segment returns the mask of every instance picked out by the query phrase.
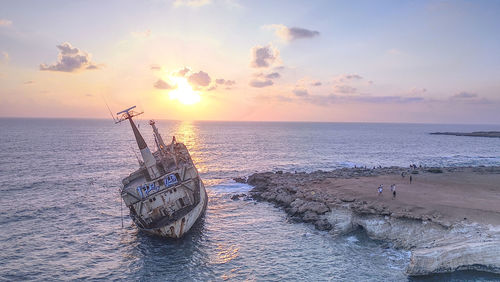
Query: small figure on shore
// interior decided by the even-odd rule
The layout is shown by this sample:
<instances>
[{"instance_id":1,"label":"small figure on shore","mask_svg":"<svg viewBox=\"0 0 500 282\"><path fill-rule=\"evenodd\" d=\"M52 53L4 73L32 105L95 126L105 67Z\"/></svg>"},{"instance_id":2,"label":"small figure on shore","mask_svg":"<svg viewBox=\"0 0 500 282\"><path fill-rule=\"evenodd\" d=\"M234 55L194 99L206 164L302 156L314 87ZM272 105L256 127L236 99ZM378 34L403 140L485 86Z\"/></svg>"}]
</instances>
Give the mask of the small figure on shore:
<instances>
[{"instance_id":1,"label":"small figure on shore","mask_svg":"<svg viewBox=\"0 0 500 282\"><path fill-rule=\"evenodd\" d=\"M412 182L412 176L410 174L409 181L411 185Z\"/></svg>"},{"instance_id":2,"label":"small figure on shore","mask_svg":"<svg viewBox=\"0 0 500 282\"><path fill-rule=\"evenodd\" d=\"M382 195L383 189L383 184L381 184L378 188L378 194L379 196Z\"/></svg>"},{"instance_id":3,"label":"small figure on shore","mask_svg":"<svg viewBox=\"0 0 500 282\"><path fill-rule=\"evenodd\" d=\"M393 197L392 199L395 199L396 195L396 185L394 184L391 185L391 190Z\"/></svg>"}]
</instances>

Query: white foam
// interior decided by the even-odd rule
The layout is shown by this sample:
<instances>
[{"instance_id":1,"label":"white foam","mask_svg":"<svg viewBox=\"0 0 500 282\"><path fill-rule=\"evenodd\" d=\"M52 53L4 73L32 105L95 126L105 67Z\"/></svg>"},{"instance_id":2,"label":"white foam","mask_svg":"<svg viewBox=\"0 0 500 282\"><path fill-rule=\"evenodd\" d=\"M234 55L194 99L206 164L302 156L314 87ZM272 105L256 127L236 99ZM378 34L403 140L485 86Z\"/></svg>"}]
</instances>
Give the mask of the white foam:
<instances>
[{"instance_id":1,"label":"white foam","mask_svg":"<svg viewBox=\"0 0 500 282\"><path fill-rule=\"evenodd\" d=\"M346 238L347 241L351 243L355 243L359 242L359 239L355 236L350 236Z\"/></svg>"},{"instance_id":2,"label":"white foam","mask_svg":"<svg viewBox=\"0 0 500 282\"><path fill-rule=\"evenodd\" d=\"M249 185L244 183L230 182L225 182L227 183L222 183L212 186L210 186L210 188L217 192L230 193L245 193L251 190L253 187Z\"/></svg>"}]
</instances>

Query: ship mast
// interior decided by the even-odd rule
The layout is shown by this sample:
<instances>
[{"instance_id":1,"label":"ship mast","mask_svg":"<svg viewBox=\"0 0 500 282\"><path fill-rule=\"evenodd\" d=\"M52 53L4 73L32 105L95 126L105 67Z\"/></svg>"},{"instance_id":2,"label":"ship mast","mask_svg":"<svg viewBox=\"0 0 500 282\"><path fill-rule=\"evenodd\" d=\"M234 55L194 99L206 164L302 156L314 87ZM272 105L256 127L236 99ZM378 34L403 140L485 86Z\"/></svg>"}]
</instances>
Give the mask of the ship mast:
<instances>
[{"instance_id":1,"label":"ship mast","mask_svg":"<svg viewBox=\"0 0 500 282\"><path fill-rule=\"evenodd\" d=\"M137 107L135 106L129 108L117 113L118 119L119 120L115 123L119 123L128 119L132 128L133 132L144 162L146 168L149 176L152 179L156 179L161 175L156 165L156 161L153 155L132 119L134 117L144 113L142 112L137 113L132 110Z\"/></svg>"},{"instance_id":2,"label":"ship mast","mask_svg":"<svg viewBox=\"0 0 500 282\"><path fill-rule=\"evenodd\" d=\"M172 142L169 147L166 146L160 134L159 133L154 120L150 120L149 124L152 126L154 134L156 144L158 148L158 150L162 156L167 153L171 154L174 160L176 167L178 167L178 162L174 147L175 143L175 138L174 136Z\"/></svg>"},{"instance_id":3,"label":"ship mast","mask_svg":"<svg viewBox=\"0 0 500 282\"><path fill-rule=\"evenodd\" d=\"M165 149L166 145L165 145L161 136L159 133L154 120L150 120L149 124L152 126L156 143L159 151L161 152Z\"/></svg>"}]
</instances>

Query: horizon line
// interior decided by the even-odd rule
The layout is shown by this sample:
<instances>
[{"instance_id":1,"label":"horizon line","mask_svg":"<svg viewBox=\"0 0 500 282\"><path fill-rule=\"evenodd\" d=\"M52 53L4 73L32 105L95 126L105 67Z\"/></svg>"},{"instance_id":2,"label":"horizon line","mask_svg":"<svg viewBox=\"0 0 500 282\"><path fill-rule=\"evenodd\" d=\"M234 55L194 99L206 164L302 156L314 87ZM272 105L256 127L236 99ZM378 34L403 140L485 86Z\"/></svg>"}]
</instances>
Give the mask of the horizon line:
<instances>
[{"instance_id":1,"label":"horizon line","mask_svg":"<svg viewBox=\"0 0 500 282\"><path fill-rule=\"evenodd\" d=\"M325 121L303 120L299 121L287 120L187 120L165 119L159 118L161 119L155 119L153 120L162 121L185 122L224 122L257 123L331 123L362 124L403 124L442 125L495 125L500 126L500 123L459 123L437 122L407 122L385 121L374 122L372 121ZM50 119L55 120L59 119L88 120L112 120L108 117L109 118L82 117L36 117L4 116L0 116L0 119L44 119L48 120Z\"/></svg>"}]
</instances>

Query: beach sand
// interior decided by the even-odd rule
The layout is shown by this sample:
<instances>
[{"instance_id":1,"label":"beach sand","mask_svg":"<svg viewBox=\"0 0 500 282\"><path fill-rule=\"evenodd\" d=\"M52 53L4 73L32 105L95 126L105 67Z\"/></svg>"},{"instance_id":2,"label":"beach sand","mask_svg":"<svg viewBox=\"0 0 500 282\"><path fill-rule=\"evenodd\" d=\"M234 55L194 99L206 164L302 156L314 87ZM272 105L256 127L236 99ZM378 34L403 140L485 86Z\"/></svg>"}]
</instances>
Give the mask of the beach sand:
<instances>
[{"instance_id":1,"label":"beach sand","mask_svg":"<svg viewBox=\"0 0 500 282\"><path fill-rule=\"evenodd\" d=\"M416 175L412 175L412 183L410 184L408 174L403 178L399 175L384 175L373 177L359 177L347 179L337 178L326 178L322 181L304 187L304 191L314 191L318 193L326 193L329 197L340 198L346 198L351 197L368 203L374 206L385 206L392 212L401 212L410 213L415 217L422 217L427 215L442 221L454 222L463 220L467 220L484 224L500 225L500 174L489 174L474 172L472 168L457 171L440 173L423 173ZM396 184L396 197L394 200L390 189L390 184ZM380 184L384 185L383 193L378 195L377 189Z\"/></svg>"}]
</instances>

